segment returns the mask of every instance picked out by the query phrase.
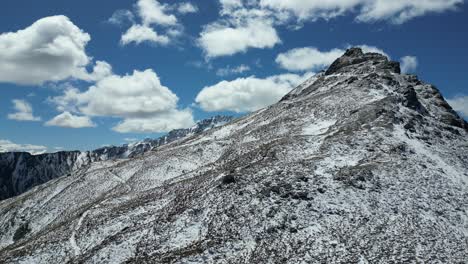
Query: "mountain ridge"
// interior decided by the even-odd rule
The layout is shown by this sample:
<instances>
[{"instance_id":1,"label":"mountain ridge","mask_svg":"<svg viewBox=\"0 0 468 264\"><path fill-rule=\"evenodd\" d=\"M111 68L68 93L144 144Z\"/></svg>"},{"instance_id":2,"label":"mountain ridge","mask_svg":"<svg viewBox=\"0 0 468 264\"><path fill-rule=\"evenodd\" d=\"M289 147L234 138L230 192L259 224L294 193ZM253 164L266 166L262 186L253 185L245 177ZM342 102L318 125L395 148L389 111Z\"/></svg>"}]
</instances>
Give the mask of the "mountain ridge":
<instances>
[{"instance_id":1,"label":"mountain ridge","mask_svg":"<svg viewBox=\"0 0 468 264\"><path fill-rule=\"evenodd\" d=\"M98 162L68 177L62 177L35 188L20 196L0 202L0 258L5 263L29 262L68 263L397 263L464 263L468 257L468 135L465 122L450 108L436 88L419 80L414 76L399 74L389 60L355 51L350 52L363 59L340 58L334 71L314 77L285 96L280 102L216 128L179 140L140 157L124 160Z\"/></svg>"},{"instance_id":2,"label":"mountain ridge","mask_svg":"<svg viewBox=\"0 0 468 264\"><path fill-rule=\"evenodd\" d=\"M0 200L6 199L21 194L33 187L61 176L69 174L73 171L90 164L90 163L115 159L121 159L138 157L151 150L189 135L199 133L230 121L234 118L232 117L219 115L197 122L192 128L172 130L167 134L156 139L152 139L148 138L141 141L130 144L126 144L119 146L109 146L103 147L90 151L61 151L35 155L25 152L10 152L0 153Z\"/></svg>"}]
</instances>

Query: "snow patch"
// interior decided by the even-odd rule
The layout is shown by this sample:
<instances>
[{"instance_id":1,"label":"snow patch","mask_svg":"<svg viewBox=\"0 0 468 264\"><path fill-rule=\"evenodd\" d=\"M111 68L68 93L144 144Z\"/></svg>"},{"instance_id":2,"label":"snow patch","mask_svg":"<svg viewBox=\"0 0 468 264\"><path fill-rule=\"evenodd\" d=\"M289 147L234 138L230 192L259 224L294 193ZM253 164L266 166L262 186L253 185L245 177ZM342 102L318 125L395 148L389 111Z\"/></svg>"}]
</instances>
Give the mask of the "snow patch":
<instances>
[{"instance_id":1,"label":"snow patch","mask_svg":"<svg viewBox=\"0 0 468 264\"><path fill-rule=\"evenodd\" d=\"M316 136L325 133L330 127L336 123L336 120L319 120L311 124L310 124L303 129L303 135L314 136Z\"/></svg>"}]
</instances>

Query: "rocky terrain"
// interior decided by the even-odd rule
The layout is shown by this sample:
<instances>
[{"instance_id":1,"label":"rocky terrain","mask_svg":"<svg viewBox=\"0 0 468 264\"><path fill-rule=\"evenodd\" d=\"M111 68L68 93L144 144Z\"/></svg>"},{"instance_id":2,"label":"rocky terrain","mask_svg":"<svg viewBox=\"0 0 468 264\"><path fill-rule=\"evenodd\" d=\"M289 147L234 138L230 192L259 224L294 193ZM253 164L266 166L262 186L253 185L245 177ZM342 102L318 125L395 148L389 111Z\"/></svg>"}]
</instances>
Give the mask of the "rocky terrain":
<instances>
[{"instance_id":1,"label":"rocky terrain","mask_svg":"<svg viewBox=\"0 0 468 264\"><path fill-rule=\"evenodd\" d=\"M165 145L131 159L96 162L73 172L70 176L57 178L14 198L0 202L0 263L466 263L468 258L468 125L450 107L435 87L420 80L416 76L400 74L399 65L378 54L365 53L355 48L349 50L327 70L295 89L276 104L224 125Z\"/></svg>"},{"instance_id":2,"label":"rocky terrain","mask_svg":"<svg viewBox=\"0 0 468 264\"><path fill-rule=\"evenodd\" d=\"M142 141L120 146L110 146L104 147L91 151L65 151L35 155L24 152L18 152L0 153L0 200L12 197L21 194L33 187L58 177L70 174L73 171L89 165L93 162L137 157L148 151L152 150L163 145L190 135L198 134L214 127L222 125L233 120L233 118L228 116L216 116L211 118L200 121L191 128L173 130L166 135L156 139L146 139Z\"/></svg>"}]
</instances>

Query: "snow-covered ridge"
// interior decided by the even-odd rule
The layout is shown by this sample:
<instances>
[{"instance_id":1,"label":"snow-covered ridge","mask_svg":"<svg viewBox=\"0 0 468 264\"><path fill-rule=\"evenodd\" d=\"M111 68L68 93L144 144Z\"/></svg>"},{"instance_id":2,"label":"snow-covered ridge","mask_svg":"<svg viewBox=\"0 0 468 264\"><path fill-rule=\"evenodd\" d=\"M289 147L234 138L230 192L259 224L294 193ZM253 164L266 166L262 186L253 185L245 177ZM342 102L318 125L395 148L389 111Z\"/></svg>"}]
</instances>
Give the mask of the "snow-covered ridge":
<instances>
[{"instance_id":1,"label":"snow-covered ridge","mask_svg":"<svg viewBox=\"0 0 468 264\"><path fill-rule=\"evenodd\" d=\"M0 202L0 263L466 263L468 255L468 125L449 106L436 88L419 80L416 76L400 74L396 64L377 54L364 54L361 50L351 49L327 71L273 105L223 125L160 147L137 158L93 163L74 172L69 176L50 181L19 196Z\"/></svg>"},{"instance_id":2,"label":"snow-covered ridge","mask_svg":"<svg viewBox=\"0 0 468 264\"><path fill-rule=\"evenodd\" d=\"M142 141L120 146L110 146L101 148L91 151L65 151L36 155L20 152L0 153L0 200L12 197L20 194L38 185L59 177L86 166L93 162L136 157L163 145L170 143L185 137L201 133L207 130L224 124L233 120L231 116L216 116L198 122L193 127L185 129L179 129L171 131L166 135L156 139L146 139Z\"/></svg>"}]
</instances>

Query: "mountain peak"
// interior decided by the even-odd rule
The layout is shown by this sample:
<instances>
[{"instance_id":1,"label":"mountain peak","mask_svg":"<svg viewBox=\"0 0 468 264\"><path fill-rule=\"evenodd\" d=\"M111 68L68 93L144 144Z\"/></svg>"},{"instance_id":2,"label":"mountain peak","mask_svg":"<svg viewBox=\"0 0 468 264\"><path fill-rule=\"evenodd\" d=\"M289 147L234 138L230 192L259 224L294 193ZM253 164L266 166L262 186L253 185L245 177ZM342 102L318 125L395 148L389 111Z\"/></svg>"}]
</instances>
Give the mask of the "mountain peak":
<instances>
[{"instance_id":1,"label":"mountain peak","mask_svg":"<svg viewBox=\"0 0 468 264\"><path fill-rule=\"evenodd\" d=\"M400 67L399 63L395 61L391 61L384 55L377 53L364 53L361 48L354 47L349 49L345 52L343 56L334 61L325 73L325 75L329 75L334 74L354 71L358 69L365 72L374 72L378 70L382 71L388 71L392 73L401 73Z\"/></svg>"},{"instance_id":2,"label":"mountain peak","mask_svg":"<svg viewBox=\"0 0 468 264\"><path fill-rule=\"evenodd\" d=\"M364 53L361 48L357 47L354 47L347 49L344 55L344 56L351 57L360 57L364 55Z\"/></svg>"}]
</instances>

